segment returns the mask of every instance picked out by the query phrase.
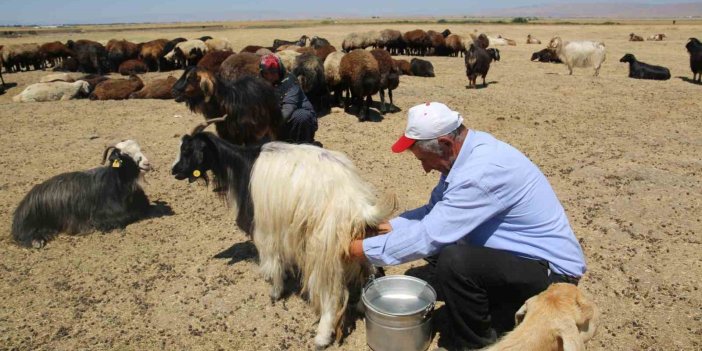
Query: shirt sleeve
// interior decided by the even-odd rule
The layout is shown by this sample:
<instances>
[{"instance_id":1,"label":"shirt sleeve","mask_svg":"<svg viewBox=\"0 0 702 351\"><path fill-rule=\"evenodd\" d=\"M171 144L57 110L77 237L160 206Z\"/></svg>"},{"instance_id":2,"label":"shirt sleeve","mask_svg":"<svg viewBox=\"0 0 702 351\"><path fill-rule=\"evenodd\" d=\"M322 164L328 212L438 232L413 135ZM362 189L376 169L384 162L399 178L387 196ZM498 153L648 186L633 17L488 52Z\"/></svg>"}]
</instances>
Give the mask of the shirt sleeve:
<instances>
[{"instance_id":1,"label":"shirt sleeve","mask_svg":"<svg viewBox=\"0 0 702 351\"><path fill-rule=\"evenodd\" d=\"M281 89L283 89L282 95L281 106L281 110L284 120L287 121L292 115L295 110L299 107L301 99L301 95L302 91L299 85L295 80L294 76L288 76L285 81L281 84Z\"/></svg>"},{"instance_id":2,"label":"shirt sleeve","mask_svg":"<svg viewBox=\"0 0 702 351\"><path fill-rule=\"evenodd\" d=\"M377 266L396 265L436 254L441 248L454 243L470 233L475 228L504 210L502 203L494 196L475 183L460 184L455 188L447 191L441 200L437 202L421 220L416 220L408 225L395 228L389 233L365 239L363 243L364 253L371 263Z\"/></svg>"}]
</instances>

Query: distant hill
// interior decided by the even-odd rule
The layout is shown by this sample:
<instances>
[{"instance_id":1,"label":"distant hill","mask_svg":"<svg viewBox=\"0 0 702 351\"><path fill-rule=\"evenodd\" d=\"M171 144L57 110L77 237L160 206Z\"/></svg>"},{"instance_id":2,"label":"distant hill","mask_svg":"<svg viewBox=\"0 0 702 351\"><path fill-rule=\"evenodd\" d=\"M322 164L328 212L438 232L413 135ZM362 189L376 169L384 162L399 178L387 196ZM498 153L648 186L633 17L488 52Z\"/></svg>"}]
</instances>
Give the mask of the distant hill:
<instances>
[{"instance_id":1,"label":"distant hill","mask_svg":"<svg viewBox=\"0 0 702 351\"><path fill-rule=\"evenodd\" d=\"M554 4L530 6L518 7L486 11L478 13L479 16L532 17L581 18L591 17L606 18L671 18L702 17L702 2L692 3L652 4L630 3L602 3L586 3Z\"/></svg>"}]
</instances>

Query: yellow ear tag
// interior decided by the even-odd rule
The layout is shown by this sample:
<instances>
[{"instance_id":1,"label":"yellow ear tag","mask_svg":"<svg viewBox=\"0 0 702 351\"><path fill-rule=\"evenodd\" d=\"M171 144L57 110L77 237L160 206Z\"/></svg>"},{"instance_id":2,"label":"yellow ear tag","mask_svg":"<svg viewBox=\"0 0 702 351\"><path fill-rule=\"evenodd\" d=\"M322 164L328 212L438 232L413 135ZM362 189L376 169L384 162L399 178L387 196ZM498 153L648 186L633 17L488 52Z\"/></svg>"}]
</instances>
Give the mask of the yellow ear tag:
<instances>
[{"instance_id":1,"label":"yellow ear tag","mask_svg":"<svg viewBox=\"0 0 702 351\"><path fill-rule=\"evenodd\" d=\"M115 168L119 168L121 164L122 163L118 160L114 160L112 164L112 167Z\"/></svg>"},{"instance_id":2,"label":"yellow ear tag","mask_svg":"<svg viewBox=\"0 0 702 351\"><path fill-rule=\"evenodd\" d=\"M195 177L199 177L201 176L201 172L198 170L194 170L193 172L193 176Z\"/></svg>"}]
</instances>

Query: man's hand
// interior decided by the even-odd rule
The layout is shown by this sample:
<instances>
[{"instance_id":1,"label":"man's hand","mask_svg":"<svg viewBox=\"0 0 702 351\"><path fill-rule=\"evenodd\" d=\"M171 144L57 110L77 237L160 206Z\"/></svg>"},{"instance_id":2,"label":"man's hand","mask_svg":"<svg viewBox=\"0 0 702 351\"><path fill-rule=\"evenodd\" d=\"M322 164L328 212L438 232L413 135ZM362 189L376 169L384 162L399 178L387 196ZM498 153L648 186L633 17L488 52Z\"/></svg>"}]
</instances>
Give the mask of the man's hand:
<instances>
[{"instance_id":1,"label":"man's hand","mask_svg":"<svg viewBox=\"0 0 702 351\"><path fill-rule=\"evenodd\" d=\"M363 240L353 240L350 245L349 252L350 258L353 260L358 260L365 259L365 256L363 248Z\"/></svg>"}]
</instances>

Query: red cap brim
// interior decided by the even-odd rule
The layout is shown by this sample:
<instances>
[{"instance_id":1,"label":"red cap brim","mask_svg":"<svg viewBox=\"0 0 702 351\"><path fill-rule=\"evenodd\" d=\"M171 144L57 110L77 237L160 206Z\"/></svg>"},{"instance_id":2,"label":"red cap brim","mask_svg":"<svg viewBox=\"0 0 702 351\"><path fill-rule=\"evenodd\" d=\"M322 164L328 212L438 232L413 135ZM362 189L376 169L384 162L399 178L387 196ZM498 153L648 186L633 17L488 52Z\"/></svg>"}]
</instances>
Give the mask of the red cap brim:
<instances>
[{"instance_id":1,"label":"red cap brim","mask_svg":"<svg viewBox=\"0 0 702 351\"><path fill-rule=\"evenodd\" d=\"M394 153L400 153L406 150L412 146L416 141L416 140L407 137L403 135L395 142L391 148Z\"/></svg>"}]
</instances>

